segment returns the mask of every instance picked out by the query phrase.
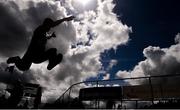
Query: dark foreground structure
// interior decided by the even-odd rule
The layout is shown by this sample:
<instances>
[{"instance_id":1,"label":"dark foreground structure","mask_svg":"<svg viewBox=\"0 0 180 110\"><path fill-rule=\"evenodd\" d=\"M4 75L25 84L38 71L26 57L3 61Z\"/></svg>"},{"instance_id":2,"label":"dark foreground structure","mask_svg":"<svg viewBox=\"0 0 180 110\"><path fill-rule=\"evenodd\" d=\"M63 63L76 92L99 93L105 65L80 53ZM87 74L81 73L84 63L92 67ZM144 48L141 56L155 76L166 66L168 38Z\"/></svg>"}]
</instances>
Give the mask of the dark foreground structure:
<instances>
[{"instance_id":1,"label":"dark foreground structure","mask_svg":"<svg viewBox=\"0 0 180 110\"><path fill-rule=\"evenodd\" d=\"M0 108L9 109L32 109L39 108L39 106L41 103L42 87L41 89L40 85L36 84L26 83L19 83L21 82L17 83L13 85L9 85L9 87L5 90L7 91L11 94L9 98L7 100L3 95L0 99L0 106L1 104Z\"/></svg>"},{"instance_id":2,"label":"dark foreground structure","mask_svg":"<svg viewBox=\"0 0 180 110\"><path fill-rule=\"evenodd\" d=\"M174 78L175 77L176 79L180 78L180 74L176 74L178 75L173 75L155 76L147 77L129 78L113 80L109 80L103 81L102 80L96 81L88 81L77 83L73 85L62 94L62 96L57 99L54 103L48 104L45 105L44 108L53 109L63 108L64 109L97 109L132 109L136 108L141 109L176 109L180 108L180 87L176 84L166 84L158 83L157 80L162 79L170 80ZM128 80L143 80L145 84L141 85L137 84L132 85L128 85L126 81Z\"/></svg>"},{"instance_id":3,"label":"dark foreground structure","mask_svg":"<svg viewBox=\"0 0 180 110\"><path fill-rule=\"evenodd\" d=\"M176 79L180 78L180 74L172 76L168 75L162 76L140 77L136 78L130 78L111 80L101 81L103 80L89 81L81 82L74 84L65 91L55 102L51 103L47 103L42 106L41 101L42 89L40 85L36 84L22 83L18 83L12 87L6 90L12 95L7 99L3 96L0 98L0 108L6 108L11 109L28 108L32 109L36 108L45 109L98 109L133 109L137 108L146 109L180 109L180 87L176 83L166 84L158 83L157 78L169 80L171 79ZM136 83L136 80L140 80L144 81L144 84L135 84L133 85L127 84L127 80L132 80Z\"/></svg>"}]
</instances>

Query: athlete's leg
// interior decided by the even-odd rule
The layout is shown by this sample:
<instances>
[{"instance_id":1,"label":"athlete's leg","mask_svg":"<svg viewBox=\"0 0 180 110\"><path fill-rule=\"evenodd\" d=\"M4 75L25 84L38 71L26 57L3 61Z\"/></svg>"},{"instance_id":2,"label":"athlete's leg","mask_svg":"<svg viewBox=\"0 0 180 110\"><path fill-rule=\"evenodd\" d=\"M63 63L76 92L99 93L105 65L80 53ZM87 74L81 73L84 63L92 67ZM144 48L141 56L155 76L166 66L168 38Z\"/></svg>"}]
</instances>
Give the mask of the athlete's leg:
<instances>
[{"instance_id":1,"label":"athlete's leg","mask_svg":"<svg viewBox=\"0 0 180 110\"><path fill-rule=\"evenodd\" d=\"M38 52L35 56L32 61L34 62L32 63L41 63L47 60L49 60L49 65L48 63L47 69L50 70L56 66L57 64L61 62L63 56L61 55L63 54L58 54L57 56L57 49L56 48L52 48L44 52Z\"/></svg>"},{"instance_id":2,"label":"athlete's leg","mask_svg":"<svg viewBox=\"0 0 180 110\"><path fill-rule=\"evenodd\" d=\"M58 51L54 48L50 49L46 51L43 51L39 52L35 55L33 59L33 63L37 63L38 64L50 59L54 59L52 58L56 56L56 51Z\"/></svg>"},{"instance_id":3,"label":"athlete's leg","mask_svg":"<svg viewBox=\"0 0 180 110\"><path fill-rule=\"evenodd\" d=\"M29 69L32 63L32 62L29 61L29 59L25 59L25 58L20 59L20 57L18 56L14 57L10 57L7 61L8 64L15 63L16 67L20 70L24 71Z\"/></svg>"},{"instance_id":4,"label":"athlete's leg","mask_svg":"<svg viewBox=\"0 0 180 110\"><path fill-rule=\"evenodd\" d=\"M56 65L62 61L63 55L62 54L58 54L57 56L57 50L55 48L51 48L53 49L50 49L46 52L48 56L49 63L47 67L48 70L50 70L56 66Z\"/></svg>"},{"instance_id":5,"label":"athlete's leg","mask_svg":"<svg viewBox=\"0 0 180 110\"><path fill-rule=\"evenodd\" d=\"M19 60L16 64L15 62L17 68L23 71L25 71L29 69L32 63L32 62L27 61L23 60Z\"/></svg>"}]
</instances>

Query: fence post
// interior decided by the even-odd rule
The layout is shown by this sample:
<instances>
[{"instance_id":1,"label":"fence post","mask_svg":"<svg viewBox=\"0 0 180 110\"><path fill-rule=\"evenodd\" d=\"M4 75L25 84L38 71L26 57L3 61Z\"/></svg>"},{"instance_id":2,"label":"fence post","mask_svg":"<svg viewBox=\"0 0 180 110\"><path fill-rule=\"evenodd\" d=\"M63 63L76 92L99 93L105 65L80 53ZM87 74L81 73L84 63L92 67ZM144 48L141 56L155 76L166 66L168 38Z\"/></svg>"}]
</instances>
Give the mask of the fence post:
<instances>
[{"instance_id":1,"label":"fence post","mask_svg":"<svg viewBox=\"0 0 180 110\"><path fill-rule=\"evenodd\" d=\"M64 95L63 93L62 102L64 105Z\"/></svg>"},{"instance_id":2,"label":"fence post","mask_svg":"<svg viewBox=\"0 0 180 110\"><path fill-rule=\"evenodd\" d=\"M99 102L97 98L95 104L96 102L96 109L99 109ZM98 79L96 82L96 87L98 87Z\"/></svg>"},{"instance_id":3,"label":"fence post","mask_svg":"<svg viewBox=\"0 0 180 110\"><path fill-rule=\"evenodd\" d=\"M154 105L154 96L152 84L151 80L151 76L149 76L149 82L151 91L151 95L152 105Z\"/></svg>"},{"instance_id":4,"label":"fence post","mask_svg":"<svg viewBox=\"0 0 180 110\"><path fill-rule=\"evenodd\" d=\"M72 86L69 90L68 102L70 102L70 98Z\"/></svg>"}]
</instances>

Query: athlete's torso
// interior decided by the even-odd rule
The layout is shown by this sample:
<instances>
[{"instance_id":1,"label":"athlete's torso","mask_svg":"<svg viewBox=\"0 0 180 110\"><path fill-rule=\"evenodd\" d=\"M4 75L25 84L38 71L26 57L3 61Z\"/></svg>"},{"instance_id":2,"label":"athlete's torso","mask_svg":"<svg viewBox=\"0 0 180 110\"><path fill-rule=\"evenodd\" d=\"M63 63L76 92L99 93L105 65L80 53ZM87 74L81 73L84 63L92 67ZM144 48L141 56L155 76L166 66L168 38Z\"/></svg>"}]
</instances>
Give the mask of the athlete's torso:
<instances>
[{"instance_id":1,"label":"athlete's torso","mask_svg":"<svg viewBox=\"0 0 180 110\"><path fill-rule=\"evenodd\" d=\"M46 32L43 27L44 26L40 26L34 31L33 36L31 40L30 44L24 56L24 57L28 58L32 58L37 56L44 53L42 52L45 52L46 44L47 43Z\"/></svg>"}]
</instances>

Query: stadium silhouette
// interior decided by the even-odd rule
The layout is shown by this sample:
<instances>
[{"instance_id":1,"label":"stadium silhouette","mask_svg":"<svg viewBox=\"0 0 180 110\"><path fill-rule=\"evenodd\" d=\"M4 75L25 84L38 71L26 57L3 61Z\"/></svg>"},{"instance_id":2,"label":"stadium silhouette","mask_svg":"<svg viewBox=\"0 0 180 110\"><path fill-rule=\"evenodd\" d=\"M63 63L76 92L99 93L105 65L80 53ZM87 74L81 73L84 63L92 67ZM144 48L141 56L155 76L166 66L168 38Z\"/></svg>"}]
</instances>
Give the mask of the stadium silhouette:
<instances>
[{"instance_id":1,"label":"stadium silhouette","mask_svg":"<svg viewBox=\"0 0 180 110\"><path fill-rule=\"evenodd\" d=\"M118 79L104 80L86 81L77 83L70 86L57 100L52 103L48 103L44 104L41 103L42 88L39 84L34 84L18 82L8 86L9 87L5 90L12 94L6 100L5 95L1 96L0 101L1 108L13 108L17 109L22 108L30 108L53 109L87 109L91 108L102 109L119 109L138 108L149 109L154 108L158 109L169 108L180 108L180 89L178 84L167 84L158 82L160 79L165 81L174 79L172 78L180 79L180 74L175 74L173 75L166 75L156 76L142 77L126 78ZM143 82L142 84L135 82Z\"/></svg>"}]
</instances>

